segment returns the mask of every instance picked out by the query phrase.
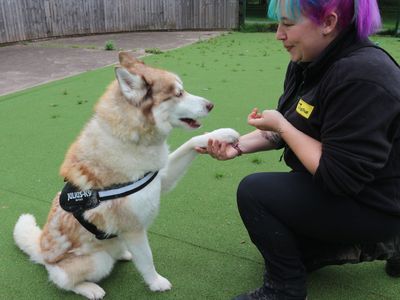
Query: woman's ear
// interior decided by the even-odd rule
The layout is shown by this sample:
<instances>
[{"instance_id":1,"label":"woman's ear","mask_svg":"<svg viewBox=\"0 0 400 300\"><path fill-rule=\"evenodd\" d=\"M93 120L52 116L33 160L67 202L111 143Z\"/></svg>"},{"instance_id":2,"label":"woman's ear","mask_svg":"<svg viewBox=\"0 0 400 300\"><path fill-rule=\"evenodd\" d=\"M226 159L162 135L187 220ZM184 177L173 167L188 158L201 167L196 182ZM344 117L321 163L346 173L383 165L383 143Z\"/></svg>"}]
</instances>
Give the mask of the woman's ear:
<instances>
[{"instance_id":1,"label":"woman's ear","mask_svg":"<svg viewBox=\"0 0 400 300\"><path fill-rule=\"evenodd\" d=\"M338 22L338 17L336 13L337 12L330 12L327 16L326 15L322 24L322 33L324 36L329 35L336 32L336 30Z\"/></svg>"}]
</instances>

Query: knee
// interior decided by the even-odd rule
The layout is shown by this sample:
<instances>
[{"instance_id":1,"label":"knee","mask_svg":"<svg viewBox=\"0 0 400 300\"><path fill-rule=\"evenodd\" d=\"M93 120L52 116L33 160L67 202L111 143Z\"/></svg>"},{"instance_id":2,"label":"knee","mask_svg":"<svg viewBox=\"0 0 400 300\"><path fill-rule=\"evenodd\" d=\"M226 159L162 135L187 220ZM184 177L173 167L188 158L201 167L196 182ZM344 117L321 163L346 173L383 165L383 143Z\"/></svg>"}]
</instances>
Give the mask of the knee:
<instances>
[{"instance_id":1,"label":"knee","mask_svg":"<svg viewBox=\"0 0 400 300\"><path fill-rule=\"evenodd\" d=\"M237 205L240 212L243 212L249 210L252 205L254 205L255 200L252 195L251 190L252 192L252 186L254 185L255 177L256 174L251 174L242 179L238 186L237 191Z\"/></svg>"}]
</instances>

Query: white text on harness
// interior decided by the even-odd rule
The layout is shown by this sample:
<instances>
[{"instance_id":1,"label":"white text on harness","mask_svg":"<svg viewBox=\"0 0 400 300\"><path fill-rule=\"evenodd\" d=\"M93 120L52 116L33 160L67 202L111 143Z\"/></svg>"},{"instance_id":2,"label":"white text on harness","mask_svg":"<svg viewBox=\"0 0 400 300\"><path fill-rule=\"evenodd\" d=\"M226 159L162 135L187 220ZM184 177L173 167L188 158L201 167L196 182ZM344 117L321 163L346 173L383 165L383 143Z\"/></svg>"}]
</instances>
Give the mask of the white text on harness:
<instances>
[{"instance_id":1,"label":"white text on harness","mask_svg":"<svg viewBox=\"0 0 400 300\"><path fill-rule=\"evenodd\" d=\"M87 191L82 191L67 193L67 199L68 201L72 200L77 201L83 201L83 198L87 198L91 196L92 195L92 191L90 190L85 190Z\"/></svg>"}]
</instances>

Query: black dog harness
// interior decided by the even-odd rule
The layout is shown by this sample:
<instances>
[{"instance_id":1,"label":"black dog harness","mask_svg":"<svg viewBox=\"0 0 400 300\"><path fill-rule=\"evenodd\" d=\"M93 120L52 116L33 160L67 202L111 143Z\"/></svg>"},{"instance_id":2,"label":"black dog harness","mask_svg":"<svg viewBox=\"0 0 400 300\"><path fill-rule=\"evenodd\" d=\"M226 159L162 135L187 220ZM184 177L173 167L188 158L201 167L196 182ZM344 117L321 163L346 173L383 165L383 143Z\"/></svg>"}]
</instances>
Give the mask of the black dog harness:
<instances>
[{"instance_id":1,"label":"black dog harness","mask_svg":"<svg viewBox=\"0 0 400 300\"><path fill-rule=\"evenodd\" d=\"M124 197L139 191L151 183L158 173L158 171L154 172L148 172L141 178L136 181L114 185L102 190L94 189L83 190L69 182L66 183L61 193L59 200L60 206L66 211L73 214L73 215L83 227L96 236L96 238L100 240L113 238L118 235L108 234L100 230L93 224L84 219L83 215L86 210L92 209L100 205L101 202L118 198Z\"/></svg>"}]
</instances>

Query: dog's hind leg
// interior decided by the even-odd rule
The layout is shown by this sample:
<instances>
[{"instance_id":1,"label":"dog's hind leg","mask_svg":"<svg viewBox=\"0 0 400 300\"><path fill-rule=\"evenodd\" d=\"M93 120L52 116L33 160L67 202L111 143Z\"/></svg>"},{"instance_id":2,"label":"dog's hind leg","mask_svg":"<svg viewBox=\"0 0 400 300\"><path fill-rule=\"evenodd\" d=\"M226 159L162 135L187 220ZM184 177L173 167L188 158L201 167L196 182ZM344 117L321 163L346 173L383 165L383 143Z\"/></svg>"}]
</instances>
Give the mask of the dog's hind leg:
<instances>
[{"instance_id":1,"label":"dog's hind leg","mask_svg":"<svg viewBox=\"0 0 400 300\"><path fill-rule=\"evenodd\" d=\"M111 271L115 261L107 252L103 251L104 252L98 252L90 255L78 256L63 260L56 264L45 264L49 274L49 279L55 283L60 288L65 290L72 291L89 299L102 299L105 295L105 291L100 286L95 283L108 275Z\"/></svg>"},{"instance_id":2,"label":"dog's hind leg","mask_svg":"<svg viewBox=\"0 0 400 300\"><path fill-rule=\"evenodd\" d=\"M153 291L163 291L170 290L172 286L168 280L157 273L154 265L153 260L151 249L148 241L147 234L145 230L135 232L125 233L124 232L123 237L133 257L133 261L136 267L142 276L144 280L149 287Z\"/></svg>"},{"instance_id":3,"label":"dog's hind leg","mask_svg":"<svg viewBox=\"0 0 400 300\"><path fill-rule=\"evenodd\" d=\"M228 128L222 128L202 135L196 136L186 142L169 155L167 166L161 171L162 181L162 193L167 192L172 189L183 175L197 155L195 148L198 147L207 147L208 140L211 139L217 140L229 143L233 143L239 138L239 134L235 130Z\"/></svg>"}]
</instances>

